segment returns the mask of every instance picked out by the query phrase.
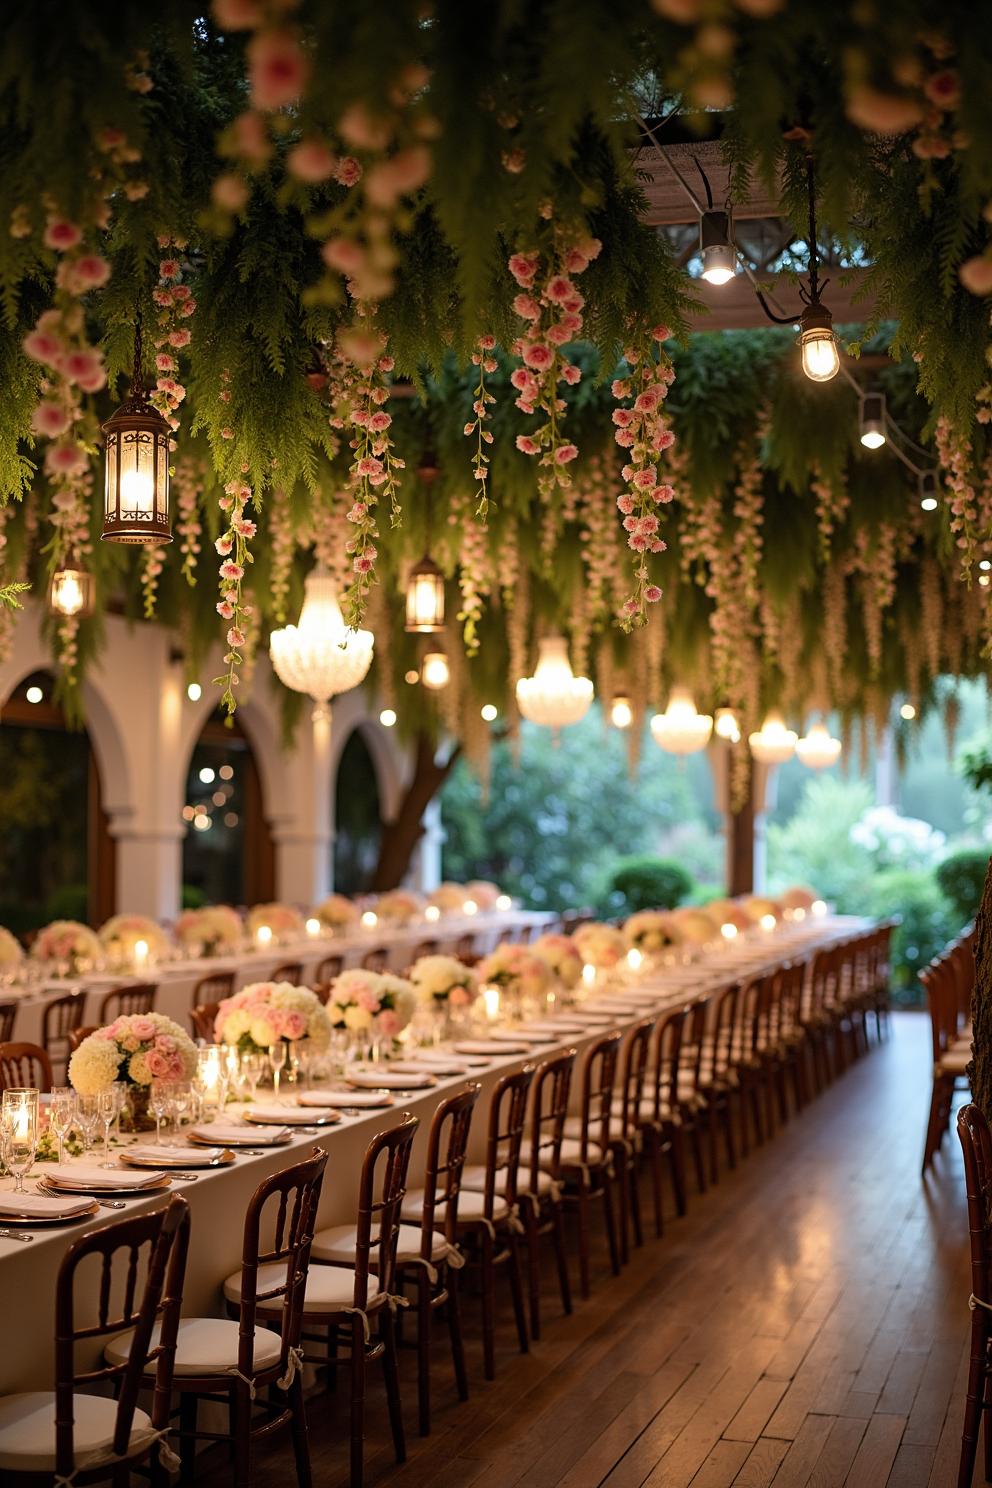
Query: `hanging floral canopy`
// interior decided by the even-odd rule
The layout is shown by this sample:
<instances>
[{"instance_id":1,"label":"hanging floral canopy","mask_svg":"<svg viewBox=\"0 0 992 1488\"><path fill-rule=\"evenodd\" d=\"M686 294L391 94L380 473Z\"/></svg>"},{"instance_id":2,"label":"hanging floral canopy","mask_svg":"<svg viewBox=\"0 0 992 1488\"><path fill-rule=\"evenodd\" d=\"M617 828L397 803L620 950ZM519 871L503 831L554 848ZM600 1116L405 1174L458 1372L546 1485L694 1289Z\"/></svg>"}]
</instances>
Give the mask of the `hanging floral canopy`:
<instances>
[{"instance_id":1,"label":"hanging floral canopy","mask_svg":"<svg viewBox=\"0 0 992 1488\"><path fill-rule=\"evenodd\" d=\"M0 362L5 396L0 438L1 641L9 646L19 592L57 582L69 595L49 621L68 705L109 610L161 620L179 630L191 676L218 637L225 642L220 696L231 711L258 647L301 611L304 579L315 563L335 580L345 619L376 636L370 680L407 728L442 726L480 751L493 707L513 718L516 681L532 672L539 637L565 633L574 671L591 674L603 699L622 693L638 719L683 684L710 708L729 704L755 729L768 706L883 720L896 692L921 701L939 675L982 671L989 629L984 548L992 538L992 471L987 446L992 141L986 102L992 43L964 2L872 9L852 0L821 8L778 0L545 1L541 6L238 0L159 7L35 0L6 8L0 57ZM648 220L645 173L673 130L717 144L739 203L760 181L807 240L814 313L819 305L811 208L861 276L865 323L836 329L854 378L808 381L790 329L696 332L697 291L670 239ZM858 378L866 367L912 454L866 449L858 437ZM425 640L403 628L408 579L423 556L444 625ZM162 527L165 467L128 467L125 440L155 440L161 427L171 463L170 514ZM446 661L448 686L420 688L424 646Z\"/></svg>"}]
</instances>

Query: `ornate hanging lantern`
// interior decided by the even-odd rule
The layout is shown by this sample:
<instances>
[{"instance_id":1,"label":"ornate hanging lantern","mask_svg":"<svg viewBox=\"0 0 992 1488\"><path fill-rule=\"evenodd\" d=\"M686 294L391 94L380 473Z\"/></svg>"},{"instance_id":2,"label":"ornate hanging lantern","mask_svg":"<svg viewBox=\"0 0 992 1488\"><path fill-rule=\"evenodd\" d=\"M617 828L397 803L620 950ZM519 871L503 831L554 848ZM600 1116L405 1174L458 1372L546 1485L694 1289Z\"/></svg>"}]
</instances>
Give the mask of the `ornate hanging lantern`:
<instances>
[{"instance_id":1,"label":"ornate hanging lantern","mask_svg":"<svg viewBox=\"0 0 992 1488\"><path fill-rule=\"evenodd\" d=\"M564 636L552 635L540 641L538 662L533 676L519 679L516 684L516 699L521 714L527 720L556 730L578 722L585 716L593 700L594 686L590 679L573 675Z\"/></svg>"},{"instance_id":2,"label":"ornate hanging lantern","mask_svg":"<svg viewBox=\"0 0 992 1488\"><path fill-rule=\"evenodd\" d=\"M440 569L429 556L425 556L412 570L407 583L405 630L411 633L435 633L443 631L445 612L444 577Z\"/></svg>"},{"instance_id":3,"label":"ornate hanging lantern","mask_svg":"<svg viewBox=\"0 0 992 1488\"><path fill-rule=\"evenodd\" d=\"M796 753L803 766L816 770L828 768L836 764L841 754L842 744L840 739L831 736L825 724L818 722L810 726L808 733L796 742Z\"/></svg>"},{"instance_id":4,"label":"ornate hanging lantern","mask_svg":"<svg viewBox=\"0 0 992 1488\"><path fill-rule=\"evenodd\" d=\"M334 581L325 569L318 566L306 577L304 602L298 625L290 625L270 633L270 656L277 675L287 688L311 695L316 705L311 716L315 719L329 716L328 702L331 697L354 688L365 678L372 660L374 637L370 631L351 629L346 625L337 599Z\"/></svg>"},{"instance_id":5,"label":"ornate hanging lantern","mask_svg":"<svg viewBox=\"0 0 992 1488\"><path fill-rule=\"evenodd\" d=\"M770 712L766 717L760 731L749 734L749 743L752 755L758 762L768 765L780 764L791 758L795 751L797 743L797 735L794 731L787 729L780 713Z\"/></svg>"},{"instance_id":6,"label":"ornate hanging lantern","mask_svg":"<svg viewBox=\"0 0 992 1488\"><path fill-rule=\"evenodd\" d=\"M450 666L445 651L438 651L425 652L421 668L420 679L423 685L430 690L437 691L443 690L448 684L450 680Z\"/></svg>"},{"instance_id":7,"label":"ornate hanging lantern","mask_svg":"<svg viewBox=\"0 0 992 1488\"><path fill-rule=\"evenodd\" d=\"M94 585L93 576L85 570L72 552L68 552L61 566L53 572L49 592L49 606L52 613L69 618L85 618L92 614L94 606Z\"/></svg>"},{"instance_id":8,"label":"ornate hanging lantern","mask_svg":"<svg viewBox=\"0 0 992 1488\"><path fill-rule=\"evenodd\" d=\"M686 688L672 687L665 713L654 715L650 722L652 735L658 745L667 752L679 755L686 755L703 750L709 741L713 724L712 716L699 714L692 697Z\"/></svg>"},{"instance_id":9,"label":"ornate hanging lantern","mask_svg":"<svg viewBox=\"0 0 992 1488\"><path fill-rule=\"evenodd\" d=\"M148 389L142 374L140 320L136 320L134 368L129 396L102 426L106 436L105 457L105 502L102 540L128 544L163 544L172 540L169 516L169 449L171 430L168 422L148 400Z\"/></svg>"}]
</instances>

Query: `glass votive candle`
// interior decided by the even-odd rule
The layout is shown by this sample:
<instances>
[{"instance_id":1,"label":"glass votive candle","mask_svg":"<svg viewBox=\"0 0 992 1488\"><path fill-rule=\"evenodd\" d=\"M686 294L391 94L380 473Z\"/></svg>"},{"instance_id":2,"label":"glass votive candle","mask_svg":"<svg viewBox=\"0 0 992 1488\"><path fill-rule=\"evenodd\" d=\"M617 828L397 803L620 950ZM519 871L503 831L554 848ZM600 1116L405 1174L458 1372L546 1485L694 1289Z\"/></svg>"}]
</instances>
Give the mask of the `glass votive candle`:
<instances>
[{"instance_id":1,"label":"glass votive candle","mask_svg":"<svg viewBox=\"0 0 992 1488\"><path fill-rule=\"evenodd\" d=\"M271 945L273 934L271 927L267 925L260 925L256 932L256 941L258 948L262 950L266 949Z\"/></svg>"}]
</instances>

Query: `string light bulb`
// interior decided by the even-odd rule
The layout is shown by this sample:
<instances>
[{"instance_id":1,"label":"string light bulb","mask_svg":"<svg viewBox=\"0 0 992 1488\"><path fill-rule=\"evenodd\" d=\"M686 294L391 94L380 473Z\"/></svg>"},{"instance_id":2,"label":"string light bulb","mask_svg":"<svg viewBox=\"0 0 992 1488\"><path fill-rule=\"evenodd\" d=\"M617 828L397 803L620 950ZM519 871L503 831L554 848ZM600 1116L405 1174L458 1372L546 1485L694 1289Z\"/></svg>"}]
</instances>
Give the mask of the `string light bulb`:
<instances>
[{"instance_id":1,"label":"string light bulb","mask_svg":"<svg viewBox=\"0 0 992 1488\"><path fill-rule=\"evenodd\" d=\"M630 727L633 720L633 710L629 698L624 695L619 694L614 697L611 705L610 718L612 725L619 730L625 730Z\"/></svg>"},{"instance_id":2,"label":"string light bulb","mask_svg":"<svg viewBox=\"0 0 992 1488\"><path fill-rule=\"evenodd\" d=\"M700 251L702 262L701 277L713 286L723 286L733 278L737 271L737 256L733 238L732 220L730 211L706 210L700 216Z\"/></svg>"},{"instance_id":3,"label":"string light bulb","mask_svg":"<svg viewBox=\"0 0 992 1488\"><path fill-rule=\"evenodd\" d=\"M832 380L839 372L840 362L838 346L832 327L832 314L815 298L803 310L799 323L799 333L802 367L804 373L808 379L820 383Z\"/></svg>"},{"instance_id":4,"label":"string light bulb","mask_svg":"<svg viewBox=\"0 0 992 1488\"><path fill-rule=\"evenodd\" d=\"M887 443L885 396L880 393L867 393L861 396L859 416L860 429L859 433L860 443L869 450L877 450Z\"/></svg>"}]
</instances>

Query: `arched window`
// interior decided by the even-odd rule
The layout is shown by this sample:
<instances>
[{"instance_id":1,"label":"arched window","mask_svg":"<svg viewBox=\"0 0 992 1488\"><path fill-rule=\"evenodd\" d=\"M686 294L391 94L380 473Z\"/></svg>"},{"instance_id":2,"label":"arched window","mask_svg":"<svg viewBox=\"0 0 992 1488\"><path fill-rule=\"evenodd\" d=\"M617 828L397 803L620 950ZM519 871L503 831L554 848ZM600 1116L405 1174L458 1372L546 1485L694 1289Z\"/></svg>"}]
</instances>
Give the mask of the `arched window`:
<instances>
[{"instance_id":1,"label":"arched window","mask_svg":"<svg viewBox=\"0 0 992 1488\"><path fill-rule=\"evenodd\" d=\"M184 902L246 905L274 898L274 845L264 811L260 778L249 741L235 714L232 727L226 724L220 709L209 717L192 752L182 815L189 827L183 845L182 874Z\"/></svg>"},{"instance_id":2,"label":"arched window","mask_svg":"<svg viewBox=\"0 0 992 1488\"><path fill-rule=\"evenodd\" d=\"M379 789L375 766L360 729L356 727L349 736L340 757L335 786L334 882L336 890L345 894L365 892L370 885L378 857L382 828Z\"/></svg>"},{"instance_id":3,"label":"arched window","mask_svg":"<svg viewBox=\"0 0 992 1488\"><path fill-rule=\"evenodd\" d=\"M115 906L115 852L103 806L101 779L96 757L85 729L69 729L61 707L54 701L54 677L42 670L23 679L3 705L0 727L0 922L19 934L31 931L55 918L76 918L97 926L113 914Z\"/></svg>"}]
</instances>

